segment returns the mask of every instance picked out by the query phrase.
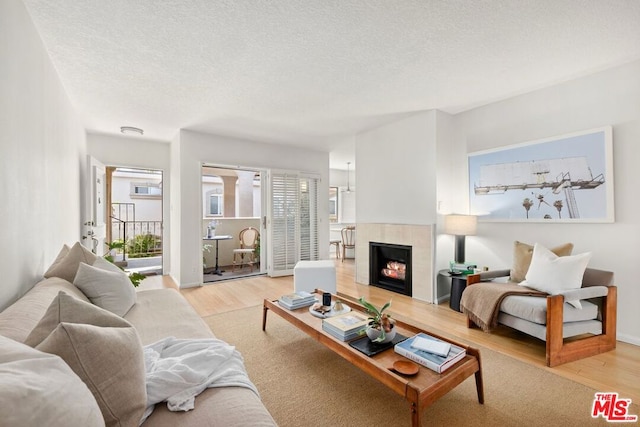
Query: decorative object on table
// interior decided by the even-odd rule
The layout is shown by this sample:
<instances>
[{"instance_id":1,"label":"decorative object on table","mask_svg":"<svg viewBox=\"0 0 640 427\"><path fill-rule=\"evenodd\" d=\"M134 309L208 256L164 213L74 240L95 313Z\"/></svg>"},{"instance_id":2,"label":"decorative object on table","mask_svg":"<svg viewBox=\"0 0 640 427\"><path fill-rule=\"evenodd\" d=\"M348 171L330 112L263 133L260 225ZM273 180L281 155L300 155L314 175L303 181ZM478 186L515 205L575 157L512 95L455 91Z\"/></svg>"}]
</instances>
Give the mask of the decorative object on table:
<instances>
[{"instance_id":1,"label":"decorative object on table","mask_svg":"<svg viewBox=\"0 0 640 427\"><path fill-rule=\"evenodd\" d=\"M385 310L390 307L391 301L386 302L380 310L362 297L358 300L362 304L369 315L369 320L368 327L366 331L367 335L373 342L380 343L391 342L394 338L396 333L394 326L395 321L388 313L384 313Z\"/></svg>"},{"instance_id":2,"label":"decorative object on table","mask_svg":"<svg viewBox=\"0 0 640 427\"><path fill-rule=\"evenodd\" d=\"M411 361L405 360L398 360L393 363L392 369L400 374L409 376L417 374L419 371L419 365Z\"/></svg>"},{"instance_id":3,"label":"decorative object on table","mask_svg":"<svg viewBox=\"0 0 640 427\"><path fill-rule=\"evenodd\" d=\"M399 354L438 373L442 373L452 366L457 362L465 357L466 353L465 349L454 344L452 344L422 332L414 336L395 345L393 350ZM429 351L414 347L414 341L417 345L423 347L417 343L424 342L420 340L432 341L435 342L434 347L446 346L447 344L450 346L447 356L442 356Z\"/></svg>"},{"instance_id":4,"label":"decorative object on table","mask_svg":"<svg viewBox=\"0 0 640 427\"><path fill-rule=\"evenodd\" d=\"M472 215L451 214L445 216L444 227L444 232L447 234L455 235L455 264L464 264L465 260L465 237L471 235L475 235L477 228L477 217Z\"/></svg>"},{"instance_id":5,"label":"decorative object on table","mask_svg":"<svg viewBox=\"0 0 640 427\"><path fill-rule=\"evenodd\" d=\"M339 301L337 301L329 306L324 306L321 302L317 302L309 307L309 312L314 316L323 319L336 316L350 312L351 308Z\"/></svg>"},{"instance_id":6,"label":"decorative object on table","mask_svg":"<svg viewBox=\"0 0 640 427\"><path fill-rule=\"evenodd\" d=\"M407 337L399 333L396 333L394 338L391 341L383 343L378 343L374 342L367 336L352 341L348 344L354 348L368 356L372 356L392 348L397 344L407 339Z\"/></svg>"},{"instance_id":7,"label":"decorative object on table","mask_svg":"<svg viewBox=\"0 0 640 427\"><path fill-rule=\"evenodd\" d=\"M308 292L302 291L284 295L279 298L278 303L282 306L290 310L294 310L305 307L313 305L317 301L314 295Z\"/></svg>"},{"instance_id":8,"label":"decorative object on table","mask_svg":"<svg viewBox=\"0 0 640 427\"><path fill-rule=\"evenodd\" d=\"M322 322L322 329L329 334L342 341L349 341L362 335L367 328L368 320L367 316L359 312L356 311L326 318Z\"/></svg>"},{"instance_id":9,"label":"decorative object on table","mask_svg":"<svg viewBox=\"0 0 640 427\"><path fill-rule=\"evenodd\" d=\"M322 300L323 306L331 306L331 294L327 292L324 292L322 295Z\"/></svg>"},{"instance_id":10,"label":"decorative object on table","mask_svg":"<svg viewBox=\"0 0 640 427\"><path fill-rule=\"evenodd\" d=\"M464 275L473 274L477 268L477 264L469 262L457 263L451 260L449 266L449 271L451 275Z\"/></svg>"},{"instance_id":11,"label":"decorative object on table","mask_svg":"<svg viewBox=\"0 0 640 427\"><path fill-rule=\"evenodd\" d=\"M216 229L219 223L218 220L213 220L209 222L207 226L207 238L211 238L215 236Z\"/></svg>"}]
</instances>

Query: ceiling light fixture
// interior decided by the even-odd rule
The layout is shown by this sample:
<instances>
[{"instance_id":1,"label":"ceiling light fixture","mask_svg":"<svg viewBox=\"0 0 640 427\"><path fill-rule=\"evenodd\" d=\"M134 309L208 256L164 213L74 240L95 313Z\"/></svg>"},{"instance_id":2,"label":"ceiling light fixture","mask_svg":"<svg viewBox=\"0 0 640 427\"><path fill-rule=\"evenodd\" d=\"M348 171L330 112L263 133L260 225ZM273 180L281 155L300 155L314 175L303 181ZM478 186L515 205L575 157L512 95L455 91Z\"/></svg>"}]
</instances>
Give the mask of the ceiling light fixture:
<instances>
[{"instance_id":1,"label":"ceiling light fixture","mask_svg":"<svg viewBox=\"0 0 640 427\"><path fill-rule=\"evenodd\" d=\"M129 135L143 135L144 131L141 129L136 127L126 126L121 126L120 130L122 134Z\"/></svg>"}]
</instances>

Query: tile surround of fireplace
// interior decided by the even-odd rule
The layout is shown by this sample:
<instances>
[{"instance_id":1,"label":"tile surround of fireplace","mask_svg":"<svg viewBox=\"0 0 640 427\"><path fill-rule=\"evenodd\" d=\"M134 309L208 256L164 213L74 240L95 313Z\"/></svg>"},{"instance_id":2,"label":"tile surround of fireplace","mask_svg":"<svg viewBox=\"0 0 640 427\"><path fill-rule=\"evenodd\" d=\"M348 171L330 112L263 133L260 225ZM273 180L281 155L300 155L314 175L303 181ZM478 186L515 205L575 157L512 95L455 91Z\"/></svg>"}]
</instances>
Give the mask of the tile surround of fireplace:
<instances>
[{"instance_id":1,"label":"tile surround of fireplace","mask_svg":"<svg viewBox=\"0 0 640 427\"><path fill-rule=\"evenodd\" d=\"M434 302L433 283L433 235L434 225L414 225L371 223L358 223L355 253L356 271L356 282L361 284L370 285L369 258L369 242L376 242L412 246L412 297L418 299L429 302Z\"/></svg>"}]
</instances>

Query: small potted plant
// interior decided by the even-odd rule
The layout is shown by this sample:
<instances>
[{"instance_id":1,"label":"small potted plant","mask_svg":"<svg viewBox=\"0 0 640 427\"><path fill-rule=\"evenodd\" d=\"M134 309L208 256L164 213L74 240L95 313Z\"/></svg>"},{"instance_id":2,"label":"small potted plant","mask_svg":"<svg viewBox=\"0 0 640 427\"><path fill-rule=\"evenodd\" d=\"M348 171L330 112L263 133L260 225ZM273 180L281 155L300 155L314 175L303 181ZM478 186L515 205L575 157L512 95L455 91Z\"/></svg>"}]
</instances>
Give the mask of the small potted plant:
<instances>
[{"instance_id":1,"label":"small potted plant","mask_svg":"<svg viewBox=\"0 0 640 427\"><path fill-rule=\"evenodd\" d=\"M377 343L386 343L392 341L396 334L396 331L394 327L395 321L385 310L390 307L391 301L387 302L380 310L362 297L358 300L364 307L369 317L369 322L366 331L367 335L372 342Z\"/></svg>"}]
</instances>

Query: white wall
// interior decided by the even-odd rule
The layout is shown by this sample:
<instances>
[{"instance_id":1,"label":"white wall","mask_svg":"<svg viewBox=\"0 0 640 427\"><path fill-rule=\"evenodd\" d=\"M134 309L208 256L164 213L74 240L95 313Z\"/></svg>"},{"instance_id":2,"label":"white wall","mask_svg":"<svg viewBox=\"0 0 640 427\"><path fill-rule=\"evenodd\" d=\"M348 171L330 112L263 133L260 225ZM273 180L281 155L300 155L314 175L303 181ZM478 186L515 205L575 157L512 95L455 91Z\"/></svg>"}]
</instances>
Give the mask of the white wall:
<instances>
[{"instance_id":1,"label":"white wall","mask_svg":"<svg viewBox=\"0 0 640 427\"><path fill-rule=\"evenodd\" d=\"M54 259L64 243L71 244L80 239L84 193L86 136L43 46L40 38L22 2L18 0L3 0L0 5L0 118L0 239L3 243L0 255L0 270L2 274L0 285L0 311L19 297L36 283Z\"/></svg>"},{"instance_id":2,"label":"white wall","mask_svg":"<svg viewBox=\"0 0 640 427\"><path fill-rule=\"evenodd\" d=\"M180 251L174 254L179 258L172 258L172 274L181 287L197 286L202 283L202 240L200 224L202 220L201 169L202 164L257 169L280 169L295 170L319 174L321 179L320 194L329 194L329 157L328 153L280 145L270 144L181 130L179 136L172 142L171 155L172 166L171 183L179 194L180 200L174 199L174 192L171 193L171 220L179 228L172 236L172 248L176 248ZM320 232L319 241L321 258L328 259L328 237L329 233L328 220L328 197L320 198Z\"/></svg>"},{"instance_id":3,"label":"white wall","mask_svg":"<svg viewBox=\"0 0 640 427\"><path fill-rule=\"evenodd\" d=\"M356 179L358 186L356 193L356 223L379 223L424 225L436 223L436 111L422 112L356 136Z\"/></svg>"},{"instance_id":4,"label":"white wall","mask_svg":"<svg viewBox=\"0 0 640 427\"><path fill-rule=\"evenodd\" d=\"M404 227L409 225L423 226L437 224L437 164L438 132L436 111L424 111L356 136L356 177L358 184L356 195L356 220L358 228L367 223L383 229L390 224L404 226L394 237L399 241L384 240L389 243L411 244L410 241L422 245L413 249L414 257L413 270L423 272L419 278L414 275L413 296L431 303L435 300L433 273L434 259L431 228L425 228L418 232L419 227ZM367 234L358 233L356 245L356 277L360 283L368 283L368 244L361 246L371 236L380 235L379 231L366 226ZM413 241L417 233L426 238ZM427 259L416 254L428 255Z\"/></svg>"},{"instance_id":5,"label":"white wall","mask_svg":"<svg viewBox=\"0 0 640 427\"><path fill-rule=\"evenodd\" d=\"M638 162L640 158L640 61L634 63L485 106L455 116L455 145L453 166L456 176L466 176L466 153L525 142L608 125L613 125L614 183L615 201L615 224L503 223L479 222L478 235L467 238L467 259L492 268L511 267L512 247L514 239L530 243L538 242L550 246L566 242L574 242L574 253L592 252L591 267L613 271L618 288L618 339L640 345L640 291L636 268L638 261L637 248L640 242L640 210ZM454 194L460 194L460 200L468 198L467 179L455 181Z\"/></svg>"}]
</instances>

